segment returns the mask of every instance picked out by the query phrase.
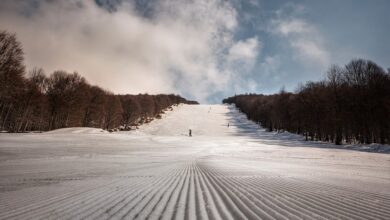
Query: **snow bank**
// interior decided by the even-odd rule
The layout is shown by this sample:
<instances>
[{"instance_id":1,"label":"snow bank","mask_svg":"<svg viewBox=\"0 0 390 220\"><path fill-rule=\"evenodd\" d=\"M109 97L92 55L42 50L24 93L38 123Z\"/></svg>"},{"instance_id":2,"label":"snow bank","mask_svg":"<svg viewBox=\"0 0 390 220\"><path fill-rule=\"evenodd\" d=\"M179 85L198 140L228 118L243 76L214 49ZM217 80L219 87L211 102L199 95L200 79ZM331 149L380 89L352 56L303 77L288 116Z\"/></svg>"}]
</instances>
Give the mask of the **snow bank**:
<instances>
[{"instance_id":1,"label":"snow bank","mask_svg":"<svg viewBox=\"0 0 390 220\"><path fill-rule=\"evenodd\" d=\"M72 127L70 128L66 128L58 129L46 132L44 133L47 134L94 134L107 133L109 132L99 128L81 127Z\"/></svg>"}]
</instances>

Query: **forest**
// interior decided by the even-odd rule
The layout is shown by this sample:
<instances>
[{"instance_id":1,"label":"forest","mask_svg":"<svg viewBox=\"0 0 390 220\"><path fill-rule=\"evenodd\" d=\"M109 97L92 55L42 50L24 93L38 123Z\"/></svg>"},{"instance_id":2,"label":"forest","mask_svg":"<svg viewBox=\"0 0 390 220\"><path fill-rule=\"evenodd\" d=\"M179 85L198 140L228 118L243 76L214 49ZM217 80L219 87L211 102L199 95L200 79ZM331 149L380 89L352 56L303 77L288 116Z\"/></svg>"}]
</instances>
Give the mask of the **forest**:
<instances>
[{"instance_id":1,"label":"forest","mask_svg":"<svg viewBox=\"0 0 390 220\"><path fill-rule=\"evenodd\" d=\"M24 55L21 43L17 39L15 34L11 34L5 31L0 31L0 131L9 132L44 131L68 127L76 127L80 126L101 128L109 130L120 127L127 130L134 126L147 122L155 118L161 117L162 112L173 105L181 103L192 104L199 104L195 101L188 101L178 95L150 95L146 94L130 95L116 95L97 86L89 84L86 79L76 72L72 73L59 70L47 75L42 68L35 68L27 72L24 63Z\"/></svg>"},{"instance_id":2,"label":"forest","mask_svg":"<svg viewBox=\"0 0 390 220\"><path fill-rule=\"evenodd\" d=\"M369 60L355 59L342 67L335 65L330 67L324 80L316 82L308 82L301 85L295 93L287 92L283 89L277 94L270 95L256 94L250 94L238 95L224 99L223 103L235 104L249 119L258 123L269 131L288 132L304 135L307 140L332 142L338 145L345 143L356 143L369 144L373 143L390 144L390 68L386 71L375 63Z\"/></svg>"}]
</instances>

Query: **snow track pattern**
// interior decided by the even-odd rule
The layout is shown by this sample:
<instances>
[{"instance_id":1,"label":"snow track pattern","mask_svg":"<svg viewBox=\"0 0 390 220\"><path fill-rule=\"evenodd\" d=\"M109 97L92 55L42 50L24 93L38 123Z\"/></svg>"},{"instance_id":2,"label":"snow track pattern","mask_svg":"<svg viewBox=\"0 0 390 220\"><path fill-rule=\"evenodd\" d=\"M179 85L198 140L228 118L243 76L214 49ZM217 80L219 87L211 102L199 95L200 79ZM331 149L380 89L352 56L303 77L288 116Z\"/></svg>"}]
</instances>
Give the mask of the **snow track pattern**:
<instances>
[{"instance_id":1,"label":"snow track pattern","mask_svg":"<svg viewBox=\"0 0 390 220\"><path fill-rule=\"evenodd\" d=\"M157 219L165 220L176 219L209 219L213 220L248 219L272 219L276 220L297 219L390 219L390 154L367 153L328 148L320 143L306 142L289 134L275 134L264 131L231 106L219 105L183 105L164 115L162 120L155 120L134 132L104 133L90 128L74 128L39 134L0 134L0 220L39 219ZM188 129L192 129L193 137L188 137Z\"/></svg>"},{"instance_id":2,"label":"snow track pattern","mask_svg":"<svg viewBox=\"0 0 390 220\"><path fill-rule=\"evenodd\" d=\"M114 176L110 178L95 178L81 182L74 181L61 188L57 188L54 192L38 190L30 197L15 199L2 197L0 205L0 219L154 219L390 219L390 197L372 193L360 192L350 189L306 181L298 179L271 175L248 170L237 166L228 166L222 162L205 159L150 169L159 169L159 175L151 176ZM46 196L51 193L56 194L52 197Z\"/></svg>"}]
</instances>

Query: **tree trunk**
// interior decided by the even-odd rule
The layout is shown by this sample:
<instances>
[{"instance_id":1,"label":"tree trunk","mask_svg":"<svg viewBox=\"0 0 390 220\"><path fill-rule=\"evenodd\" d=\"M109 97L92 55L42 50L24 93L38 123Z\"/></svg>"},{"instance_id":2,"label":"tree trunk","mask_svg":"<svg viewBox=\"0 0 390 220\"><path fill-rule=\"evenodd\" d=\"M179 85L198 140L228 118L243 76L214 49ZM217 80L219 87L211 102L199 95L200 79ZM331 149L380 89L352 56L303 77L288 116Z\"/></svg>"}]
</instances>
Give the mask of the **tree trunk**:
<instances>
[{"instance_id":1,"label":"tree trunk","mask_svg":"<svg viewBox=\"0 0 390 220\"><path fill-rule=\"evenodd\" d=\"M24 121L26 120L26 117L28 113L30 108L29 104L28 104L24 112L21 120L18 127L17 132L20 132L21 128L22 129Z\"/></svg>"},{"instance_id":2,"label":"tree trunk","mask_svg":"<svg viewBox=\"0 0 390 220\"><path fill-rule=\"evenodd\" d=\"M3 122L1 129L2 131L4 128L9 115L10 111L12 107L12 104L10 104L6 115Z\"/></svg>"}]
</instances>

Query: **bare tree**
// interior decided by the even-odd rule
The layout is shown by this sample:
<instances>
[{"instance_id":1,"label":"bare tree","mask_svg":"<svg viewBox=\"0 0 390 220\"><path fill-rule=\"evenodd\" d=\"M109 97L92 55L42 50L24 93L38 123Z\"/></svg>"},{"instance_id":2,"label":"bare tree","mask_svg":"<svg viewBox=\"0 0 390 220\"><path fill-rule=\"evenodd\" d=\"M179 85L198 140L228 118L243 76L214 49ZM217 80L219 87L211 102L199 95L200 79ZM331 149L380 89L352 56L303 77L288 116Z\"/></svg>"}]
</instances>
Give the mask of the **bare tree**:
<instances>
[{"instance_id":1,"label":"bare tree","mask_svg":"<svg viewBox=\"0 0 390 220\"><path fill-rule=\"evenodd\" d=\"M0 31L0 129L12 132L23 132L29 130L47 130L75 126L84 126L99 127L109 129L125 124L126 126L138 121L141 117L150 120L158 115L166 108L174 104L183 103L195 104L198 102L190 101L176 95L115 95L96 86L92 86L78 73L68 73L64 71L56 71L47 77L42 69L35 68L30 71L27 77L25 77L25 68L23 62L23 51L14 34L10 34L4 31Z\"/></svg>"},{"instance_id":2,"label":"bare tree","mask_svg":"<svg viewBox=\"0 0 390 220\"><path fill-rule=\"evenodd\" d=\"M270 131L283 129L292 132L305 135L306 139L328 141L339 144L343 142L350 143L390 143L390 73L371 61L359 59L350 61L344 68L337 66L331 66L328 72L327 79L319 82L309 82L302 84L295 94L282 91L278 94L272 95L258 95L252 94L235 96L223 100L224 103L233 103L252 120L259 122Z\"/></svg>"},{"instance_id":3,"label":"bare tree","mask_svg":"<svg viewBox=\"0 0 390 220\"><path fill-rule=\"evenodd\" d=\"M15 34L10 34L5 31L0 31L0 114L0 129L2 130L7 129L5 130L15 129L16 125L14 122L16 121L16 117L18 117L21 110L19 104L20 96L23 92L25 80L24 81L25 67L23 63L24 58L23 55L23 51L20 43L16 39Z\"/></svg>"}]
</instances>

